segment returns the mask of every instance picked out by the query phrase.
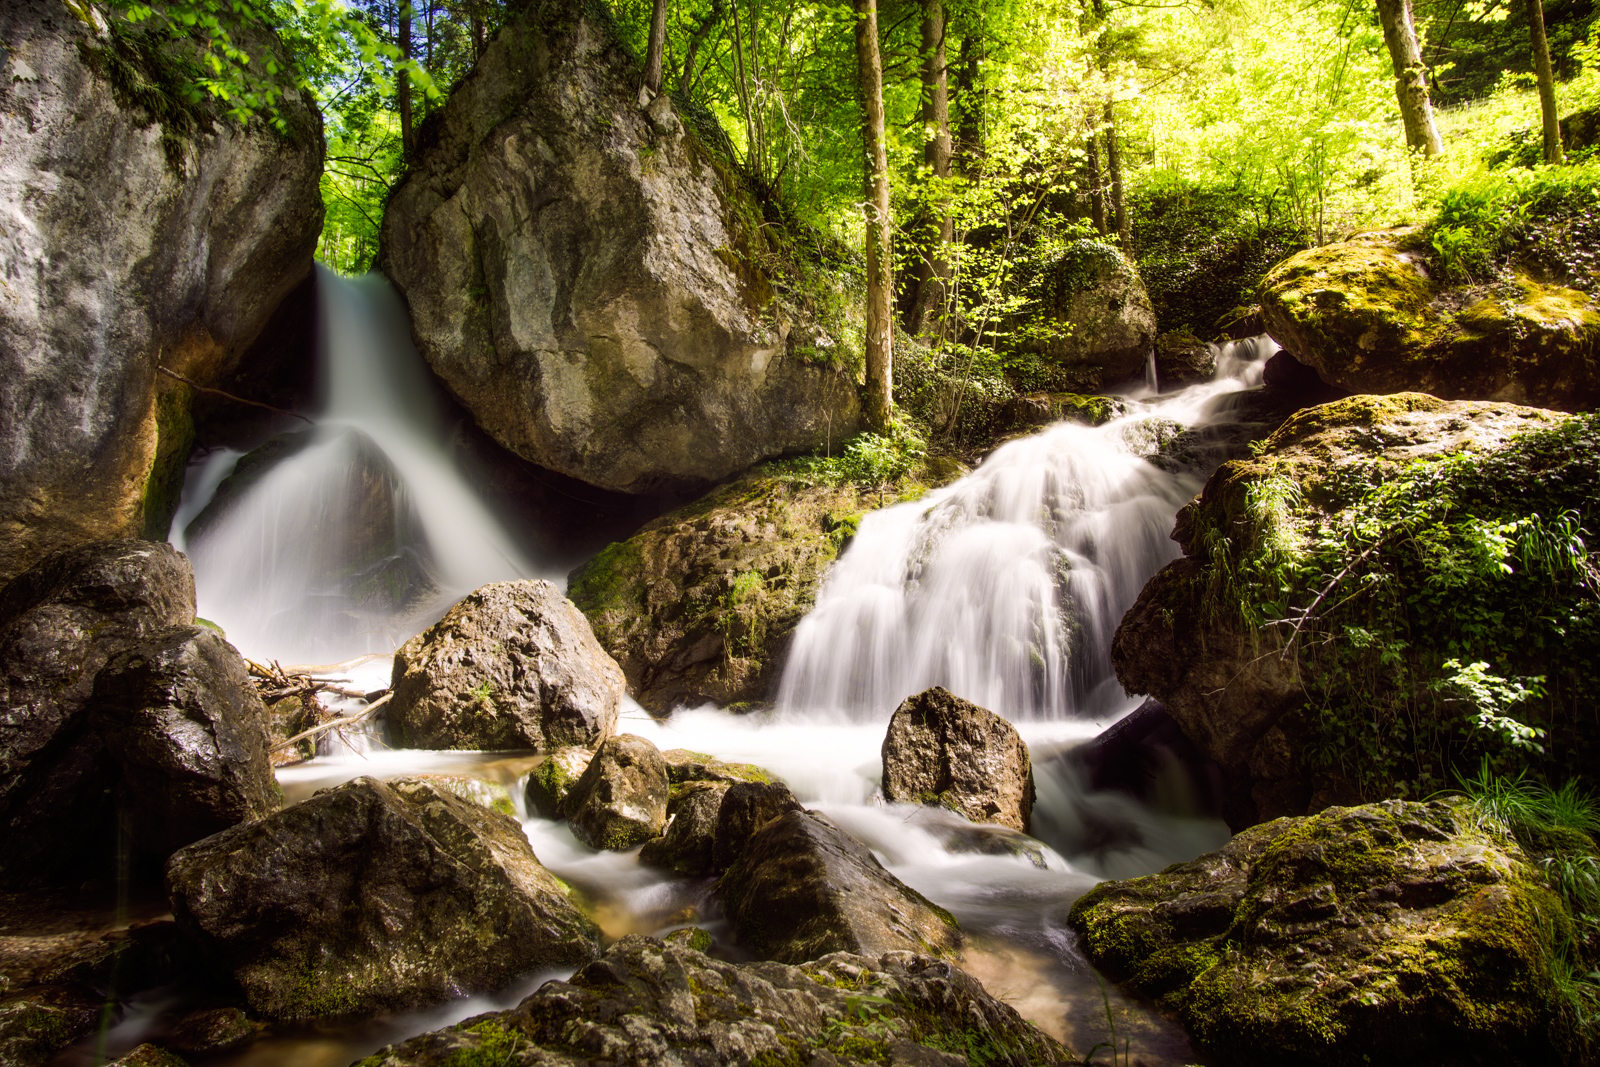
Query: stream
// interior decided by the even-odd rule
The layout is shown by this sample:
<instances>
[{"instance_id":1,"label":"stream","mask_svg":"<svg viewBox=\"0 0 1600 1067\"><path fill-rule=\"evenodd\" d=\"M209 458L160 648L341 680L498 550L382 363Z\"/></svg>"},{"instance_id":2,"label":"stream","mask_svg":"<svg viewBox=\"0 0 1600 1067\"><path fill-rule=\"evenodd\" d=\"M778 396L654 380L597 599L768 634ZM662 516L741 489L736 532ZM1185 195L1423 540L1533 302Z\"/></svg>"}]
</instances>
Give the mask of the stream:
<instances>
[{"instance_id":1,"label":"stream","mask_svg":"<svg viewBox=\"0 0 1600 1067\"><path fill-rule=\"evenodd\" d=\"M1182 1030L1106 986L1083 960L1064 921L1073 901L1101 878L1141 875L1220 846L1229 836L1176 765L1159 785L1155 804L1087 788L1069 753L1134 708L1109 667L1111 635L1147 579L1179 552L1168 536L1174 516L1223 457L1224 441L1274 346L1260 338L1219 349L1216 380L1167 394L1128 397L1126 414L1096 428L1066 422L1001 446L969 476L925 496L866 515L797 631L772 710L750 716L692 707L658 720L627 700L617 729L646 737L661 749L685 748L770 769L801 799L868 844L890 871L956 916L970 939L965 966L1027 1018L1081 1052L1110 1039L1151 1067L1194 1061ZM193 460L172 539L195 563L200 615L219 624L244 655L262 662L333 664L376 653L340 673L350 688L367 692L388 685L391 651L479 584L513 577L561 578L563 567L525 555L526 542L475 489L473 474L453 456L447 408L410 340L401 303L381 278L345 279L320 269L324 375L313 428L289 434L252 458L221 450ZM1033 846L996 855L973 852L962 819L931 809L884 803L879 792L880 748L890 715L902 698L938 684L1011 720L1031 749L1037 784ZM578 843L565 826L518 811L539 860L585 894L607 938L702 925L729 943L705 879L680 879L638 864L635 852L597 853ZM288 803L359 775L466 774L507 785L520 806L528 754L388 750L374 734L327 735L317 758L277 772ZM279 1033L208 1064L341 1066L396 1039L515 1003L551 975L545 973L495 995L354 1026ZM168 999L145 999L99 1046L113 1055L158 1030ZM61 1062L96 1063L87 1048Z\"/></svg>"}]
</instances>

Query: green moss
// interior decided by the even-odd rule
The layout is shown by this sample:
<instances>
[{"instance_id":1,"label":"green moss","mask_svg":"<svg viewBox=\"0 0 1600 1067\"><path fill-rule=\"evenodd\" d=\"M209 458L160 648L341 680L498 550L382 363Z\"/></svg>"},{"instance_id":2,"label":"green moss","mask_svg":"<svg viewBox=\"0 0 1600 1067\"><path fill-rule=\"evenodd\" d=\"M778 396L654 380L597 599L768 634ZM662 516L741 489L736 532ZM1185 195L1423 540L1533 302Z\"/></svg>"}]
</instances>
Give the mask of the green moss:
<instances>
[{"instance_id":1,"label":"green moss","mask_svg":"<svg viewBox=\"0 0 1600 1067\"><path fill-rule=\"evenodd\" d=\"M141 493L142 538L163 542L166 538L181 495L186 464L195 440L195 430L190 405L190 391L185 385L168 388L163 383L157 387L155 407L157 446Z\"/></svg>"}]
</instances>

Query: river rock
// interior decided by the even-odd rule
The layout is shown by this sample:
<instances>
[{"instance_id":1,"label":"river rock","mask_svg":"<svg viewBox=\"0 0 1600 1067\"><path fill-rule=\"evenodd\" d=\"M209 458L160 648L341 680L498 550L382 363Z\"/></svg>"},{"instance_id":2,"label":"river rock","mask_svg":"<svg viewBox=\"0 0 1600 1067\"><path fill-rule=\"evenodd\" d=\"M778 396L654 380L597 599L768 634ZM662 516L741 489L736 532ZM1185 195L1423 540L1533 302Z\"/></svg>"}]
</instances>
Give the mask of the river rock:
<instances>
[{"instance_id":1,"label":"river rock","mask_svg":"<svg viewBox=\"0 0 1600 1067\"><path fill-rule=\"evenodd\" d=\"M270 764L267 713L250 679L242 656L217 633L196 625L157 631L113 657L99 673L93 693L95 723L117 767L116 800L122 836L137 855L160 862L181 847L246 820L264 817L277 808L281 797Z\"/></svg>"},{"instance_id":2,"label":"river rock","mask_svg":"<svg viewBox=\"0 0 1600 1067\"><path fill-rule=\"evenodd\" d=\"M757 832L770 822L788 813L802 811L802 806L787 785L780 781L735 783L724 793L718 811L713 850L713 870L718 873L725 871L737 861Z\"/></svg>"},{"instance_id":3,"label":"river rock","mask_svg":"<svg viewBox=\"0 0 1600 1067\"><path fill-rule=\"evenodd\" d=\"M167 877L174 913L180 926L242 990L252 1014L283 1022L363 1015L418 1007L470 993L497 990L531 970L577 965L595 956L598 931L569 901L567 888L539 864L517 823L423 781L402 779L386 783L362 777L253 823L235 827L181 850L168 862Z\"/></svg>"},{"instance_id":4,"label":"river rock","mask_svg":"<svg viewBox=\"0 0 1600 1067\"><path fill-rule=\"evenodd\" d=\"M1101 883L1076 903L1069 917L1090 959L1109 978L1179 1016L1209 1062L1224 1065L1394 1063L1448 1065L1561 1062L1551 1043L1557 1005L1549 954L1552 923L1563 922L1564 906L1512 839L1463 801L1416 803L1393 801L1274 821L1243 832L1222 849L1148 877Z\"/></svg>"},{"instance_id":5,"label":"river rock","mask_svg":"<svg viewBox=\"0 0 1600 1067\"><path fill-rule=\"evenodd\" d=\"M90 699L97 674L109 659L143 637L194 619L194 584L187 560L168 545L136 541L117 541L78 547L46 558L0 591L0 766L0 884L47 881L83 864L108 874L114 869L114 761L91 724Z\"/></svg>"},{"instance_id":6,"label":"river rock","mask_svg":"<svg viewBox=\"0 0 1600 1067\"><path fill-rule=\"evenodd\" d=\"M1546 755L1525 754L1557 777L1589 772L1599 720L1581 693L1593 691L1589 665L1600 657L1600 634L1592 624L1553 623L1558 612L1581 620L1593 598L1581 576L1545 580L1537 562L1524 566L1514 540L1503 543L1505 567L1485 562L1484 530L1531 523L1530 515L1599 514L1594 420L1523 407L1402 395L1355 397L1304 410L1287 420L1253 457L1226 462L1178 517L1175 535L1186 554L1151 579L1121 623L1111 653L1124 688L1153 695L1256 808L1230 817L1237 829L1257 819L1444 787L1456 767L1440 762L1451 752L1473 753L1495 740L1474 725L1480 712L1450 687L1448 660L1481 661L1495 675L1546 677L1549 696L1520 702L1515 714L1552 733ZM1307 634L1290 650L1291 623L1260 627L1247 610L1272 619L1287 618L1316 605ZM1357 577L1336 596L1319 596L1333 577L1360 573L1369 560L1388 561L1375 582ZM1322 605L1347 597L1337 613L1325 616Z\"/></svg>"},{"instance_id":7,"label":"river rock","mask_svg":"<svg viewBox=\"0 0 1600 1067\"><path fill-rule=\"evenodd\" d=\"M526 800L530 810L541 817L552 819L559 818L562 803L582 777L595 753L587 747L567 746L550 751L529 774L525 788Z\"/></svg>"},{"instance_id":8,"label":"river rock","mask_svg":"<svg viewBox=\"0 0 1600 1067\"><path fill-rule=\"evenodd\" d=\"M882 746L883 788L887 800L940 805L979 823L993 823L1026 832L1035 796L1029 751L1012 725L995 713L964 700L939 686L908 698L895 711Z\"/></svg>"},{"instance_id":9,"label":"river rock","mask_svg":"<svg viewBox=\"0 0 1600 1067\"><path fill-rule=\"evenodd\" d=\"M1270 336L1332 386L1350 393L1424 392L1446 399L1497 400L1574 411L1591 409L1600 398L1600 367L1588 355L1600 339L1600 306L1583 290L1536 279L1552 272L1530 262L1515 265L1507 282L1495 287L1445 285L1431 265L1431 251L1416 229L1402 229L1357 235L1351 240L1304 251L1278 264L1263 280L1259 299Z\"/></svg>"},{"instance_id":10,"label":"river rock","mask_svg":"<svg viewBox=\"0 0 1600 1067\"><path fill-rule=\"evenodd\" d=\"M1134 265L1115 247L1086 238L1070 244L1038 266L1030 286L1034 310L1016 327L1011 343L1019 351L1038 355L1041 366L1037 380L1020 383L1027 388L1091 393L1143 377L1157 334L1155 313Z\"/></svg>"},{"instance_id":11,"label":"river rock","mask_svg":"<svg viewBox=\"0 0 1600 1067\"><path fill-rule=\"evenodd\" d=\"M618 1061L648 1067L684 1064L890 1064L938 1067L980 1062L1001 1067L1078 1063L1078 1056L1022 1019L1014 1009L990 996L976 980L942 960L895 951L875 958L839 953L799 967L772 963L730 964L681 945L630 935L564 982L550 982L511 1011L490 1014L386 1048L360 1063L360 1067L444 1067L448 1064L491 1062L502 1067L546 1067Z\"/></svg>"},{"instance_id":12,"label":"river rock","mask_svg":"<svg viewBox=\"0 0 1600 1067\"><path fill-rule=\"evenodd\" d=\"M666 826L668 794L667 766L657 748L646 739L626 734L606 739L599 747L582 775L560 806L576 838L596 849L624 850L661 835Z\"/></svg>"},{"instance_id":13,"label":"river rock","mask_svg":"<svg viewBox=\"0 0 1600 1067\"><path fill-rule=\"evenodd\" d=\"M670 821L663 836L647 841L639 853L640 863L692 876L708 874L714 871L713 857L720 812L728 786L711 783L699 783L698 787L681 795L670 814Z\"/></svg>"},{"instance_id":14,"label":"river rock","mask_svg":"<svg viewBox=\"0 0 1600 1067\"><path fill-rule=\"evenodd\" d=\"M0 305L0 583L57 549L97 539L164 534L192 439L189 388L157 371L162 366L203 385L214 385L233 368L283 297L309 272L323 214L319 188L323 146L320 118L288 72L293 67L278 42L234 26L236 44L284 66L279 105L287 135L257 120L242 128L217 117L211 105L186 103L165 72L100 19L50 0L10 0L0 12L0 196L0 262L6 262L6 299ZM141 108L131 90L144 82L143 99L163 101L159 117Z\"/></svg>"},{"instance_id":15,"label":"river rock","mask_svg":"<svg viewBox=\"0 0 1600 1067\"><path fill-rule=\"evenodd\" d=\"M872 955L901 950L934 955L954 955L962 939L954 918L886 870L867 847L816 812L790 811L767 823L751 837L732 866L724 872L715 887L741 947L761 958L796 963L818 959L832 952L853 952Z\"/></svg>"},{"instance_id":16,"label":"river rock","mask_svg":"<svg viewBox=\"0 0 1600 1067\"><path fill-rule=\"evenodd\" d=\"M393 699L385 715L396 741L404 747L435 749L533 749L543 751L574 745L592 749L612 732L623 692L623 673L597 642L584 616L547 580L491 583L459 601L437 624L403 644L396 654L392 682Z\"/></svg>"},{"instance_id":17,"label":"river rock","mask_svg":"<svg viewBox=\"0 0 1600 1067\"><path fill-rule=\"evenodd\" d=\"M665 94L639 107L640 68L605 22L574 1L518 7L420 138L416 156L385 210L381 263L407 300L420 350L483 428L514 452L539 465L603 488L638 493L708 485L775 455L836 445L853 433L859 409L854 378L860 355L845 344L856 298L847 286L824 302L821 289L837 286L777 219L769 219L734 165L714 118L681 111ZM838 308L828 319L813 309Z\"/></svg>"}]
</instances>

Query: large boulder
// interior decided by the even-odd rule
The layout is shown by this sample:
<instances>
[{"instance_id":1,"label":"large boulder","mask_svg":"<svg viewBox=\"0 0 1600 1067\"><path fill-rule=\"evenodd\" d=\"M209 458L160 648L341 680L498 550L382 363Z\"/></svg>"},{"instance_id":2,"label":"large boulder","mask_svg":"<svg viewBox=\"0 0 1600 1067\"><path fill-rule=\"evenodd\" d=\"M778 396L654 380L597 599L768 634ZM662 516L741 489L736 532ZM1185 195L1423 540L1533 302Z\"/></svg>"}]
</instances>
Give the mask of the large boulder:
<instances>
[{"instance_id":1,"label":"large boulder","mask_svg":"<svg viewBox=\"0 0 1600 1067\"><path fill-rule=\"evenodd\" d=\"M435 749L531 749L546 751L565 746L594 747L612 733L624 688L622 672L596 641L585 617L547 580L492 582L462 599L434 626L403 644L396 654L392 678L393 699L385 714L393 736L404 747Z\"/></svg>"},{"instance_id":2,"label":"large boulder","mask_svg":"<svg viewBox=\"0 0 1600 1067\"><path fill-rule=\"evenodd\" d=\"M893 715L882 746L883 790L887 800L939 805L978 823L993 823L1026 832L1034 800L1034 783L1028 749L1013 726L997 714L958 697L942 687L935 687L904 700Z\"/></svg>"},{"instance_id":3,"label":"large boulder","mask_svg":"<svg viewBox=\"0 0 1600 1067\"><path fill-rule=\"evenodd\" d=\"M1539 280L1544 271L1512 267L1507 281L1495 287L1446 284L1430 266L1430 250L1417 230L1405 229L1357 235L1351 240L1300 252L1277 265L1262 281L1260 305L1269 334L1298 360L1314 369L1327 384L1357 393L1424 392L1448 399L1498 400L1574 411L1590 409L1600 397L1600 365L1592 355L1600 336L1600 305L1584 290Z\"/></svg>"},{"instance_id":4,"label":"large boulder","mask_svg":"<svg viewBox=\"0 0 1600 1067\"><path fill-rule=\"evenodd\" d=\"M736 862L761 829L771 822L791 812L800 812L804 809L787 785L781 781L751 782L734 783L723 794L718 810L712 845L712 870L717 873L724 872Z\"/></svg>"},{"instance_id":5,"label":"large boulder","mask_svg":"<svg viewBox=\"0 0 1600 1067\"><path fill-rule=\"evenodd\" d=\"M954 955L962 939L952 916L886 871L869 849L819 813L792 810L768 822L749 839L735 862L722 875L715 887L741 947L761 958L796 963L818 959L834 951L873 955L899 950L935 955Z\"/></svg>"},{"instance_id":6,"label":"large boulder","mask_svg":"<svg viewBox=\"0 0 1600 1067\"><path fill-rule=\"evenodd\" d=\"M661 835L666 826L668 798L667 766L660 752L646 739L626 734L604 740L589 762L582 776L561 803L560 810L565 814L576 838L596 849L624 850Z\"/></svg>"},{"instance_id":7,"label":"large boulder","mask_svg":"<svg viewBox=\"0 0 1600 1067\"><path fill-rule=\"evenodd\" d=\"M362 777L253 823L235 827L181 850L168 862L167 877L175 918L215 965L241 988L252 1012L278 1021L298 1021L400 1010L502 988L527 971L581 964L597 952L598 931L569 900L567 888L539 864L517 822L421 780L378 781Z\"/></svg>"},{"instance_id":8,"label":"large boulder","mask_svg":"<svg viewBox=\"0 0 1600 1067\"><path fill-rule=\"evenodd\" d=\"M639 854L640 863L692 876L704 875L713 872L713 856L719 816L728 787L704 782L699 788L683 793L670 812L670 821L663 836L645 843Z\"/></svg>"},{"instance_id":9,"label":"large boulder","mask_svg":"<svg viewBox=\"0 0 1600 1067\"><path fill-rule=\"evenodd\" d=\"M1434 792L1485 756L1533 763L1557 777L1593 773L1598 719L1588 695L1600 684L1600 619L1590 558L1578 532L1600 514L1600 420L1521 407L1403 395L1356 397L1301 411L1276 431L1256 456L1225 463L1178 518L1175 536L1186 553L1150 581L1120 625L1111 653L1124 687L1154 696L1263 817L1311 812L1331 804Z\"/></svg>"},{"instance_id":10,"label":"large boulder","mask_svg":"<svg viewBox=\"0 0 1600 1067\"><path fill-rule=\"evenodd\" d=\"M1022 1019L1015 1010L990 996L977 981L944 961L898 952L870 958L839 953L803 966L762 963L737 965L714 959L684 946L630 935L566 982L551 982L510 1011L480 1016L450 1028L410 1039L361 1061L360 1067L433 1067L490 1062L502 1067L564 1067L616 1061L647 1067L687 1064L893 1064L949 1067L969 1063L1016 1067L1079 1062L1078 1056Z\"/></svg>"},{"instance_id":11,"label":"large boulder","mask_svg":"<svg viewBox=\"0 0 1600 1067\"><path fill-rule=\"evenodd\" d=\"M264 817L278 807L280 796L270 762L268 717L239 653L216 632L199 626L181 626L153 633L112 658L98 675L93 693L95 723L117 767L116 796L121 836L137 856L159 862L183 846L247 820Z\"/></svg>"},{"instance_id":12,"label":"large boulder","mask_svg":"<svg viewBox=\"0 0 1600 1067\"><path fill-rule=\"evenodd\" d=\"M1158 332L1155 315L1136 268L1119 250L1101 242L1087 239L1073 242L1036 267L1029 286L1030 310L1013 328L1012 347L1037 357L1039 366L1020 383L1024 388L1091 393L1143 377Z\"/></svg>"},{"instance_id":13,"label":"large boulder","mask_svg":"<svg viewBox=\"0 0 1600 1067\"><path fill-rule=\"evenodd\" d=\"M1144 878L1100 884L1079 900L1069 916L1090 960L1108 977L1178 1015L1210 1062L1227 1067L1289 1063L1332 1066L1363 1062L1453 1065L1561 1062L1552 1041L1557 1009L1551 953L1553 930L1565 921L1565 907L1515 841L1463 801L1419 803L1394 801L1262 824L1239 835L1221 850Z\"/></svg>"},{"instance_id":14,"label":"large boulder","mask_svg":"<svg viewBox=\"0 0 1600 1067\"><path fill-rule=\"evenodd\" d=\"M437 117L424 127L412 168L396 188L385 212L381 263L408 301L420 350L485 430L523 458L603 488L639 493L713 483L770 456L835 444L850 435L857 419L856 353L843 351L851 299L821 278L815 255L795 248L783 222L764 219L759 201L720 150L714 118L683 114L665 94L639 106L640 69L607 23L579 3L548 0L518 8Z\"/></svg>"},{"instance_id":15,"label":"large boulder","mask_svg":"<svg viewBox=\"0 0 1600 1067\"><path fill-rule=\"evenodd\" d=\"M157 371L162 367L202 385L213 385L232 369L280 301L309 272L323 214L318 184L323 153L320 120L308 98L285 73L279 107L286 133L258 121L243 127L222 119L208 105L187 103L169 49L125 25L111 32L91 9L42 0L13 0L0 13L0 262L6 263L6 299L0 305L0 582L56 549L95 539L165 533L192 438L189 387ZM235 41L258 56L291 67L278 42L237 28Z\"/></svg>"},{"instance_id":16,"label":"large boulder","mask_svg":"<svg viewBox=\"0 0 1600 1067\"><path fill-rule=\"evenodd\" d=\"M0 885L47 880L82 865L114 871L114 761L93 724L90 709L96 676L109 660L144 637L194 620L194 582L187 560L168 545L137 541L117 541L65 550L47 558L0 590Z\"/></svg>"}]
</instances>

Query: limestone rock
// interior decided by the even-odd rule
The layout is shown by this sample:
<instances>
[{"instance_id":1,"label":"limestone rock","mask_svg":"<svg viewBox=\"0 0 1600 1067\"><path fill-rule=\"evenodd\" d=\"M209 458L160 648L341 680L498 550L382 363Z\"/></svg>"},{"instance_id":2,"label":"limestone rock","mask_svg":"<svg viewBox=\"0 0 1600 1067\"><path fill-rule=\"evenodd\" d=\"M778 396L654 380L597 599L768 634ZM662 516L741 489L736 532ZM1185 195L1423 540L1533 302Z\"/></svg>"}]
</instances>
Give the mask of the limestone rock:
<instances>
[{"instance_id":1,"label":"limestone rock","mask_svg":"<svg viewBox=\"0 0 1600 1067\"><path fill-rule=\"evenodd\" d=\"M737 861L756 833L769 823L788 813L803 811L802 806L787 785L780 781L735 783L724 793L718 811L713 846L713 870L718 873L725 871Z\"/></svg>"},{"instance_id":2,"label":"limestone rock","mask_svg":"<svg viewBox=\"0 0 1600 1067\"><path fill-rule=\"evenodd\" d=\"M1091 961L1109 977L1179 1016L1210 1063L1235 1065L1291 1062L1332 1067L1367 1061L1435 1065L1559 1062L1551 1040L1555 1008L1547 925L1565 909L1515 842L1460 802L1390 802L1262 824L1239 835L1220 851L1145 878L1100 884L1077 902L1070 918Z\"/></svg>"},{"instance_id":3,"label":"limestone rock","mask_svg":"<svg viewBox=\"0 0 1600 1067\"><path fill-rule=\"evenodd\" d=\"M6 262L6 299L0 305L0 583L54 550L96 539L164 534L191 441L189 388L156 372L161 365L202 384L213 385L232 369L282 298L309 272L322 218L320 121L310 101L285 77L280 107L290 131L285 137L260 121L242 129L211 117L204 105L177 105L159 122L127 99L121 87L142 77L165 102L180 96L134 49L54 0L11 0L0 13L0 176L0 262ZM234 40L255 52L286 59L277 43L239 31Z\"/></svg>"},{"instance_id":4,"label":"limestone rock","mask_svg":"<svg viewBox=\"0 0 1600 1067\"><path fill-rule=\"evenodd\" d=\"M420 137L416 160L391 197L384 221L381 263L408 302L419 347L431 366L491 435L525 459L603 488L640 493L711 484L772 456L836 444L852 434L858 415L853 352L844 351L846 313L825 321L815 309L851 306L849 287L825 297L814 256L792 247L784 223L763 219L759 202L724 157L713 125L678 111L664 93L643 111L636 96L641 71L608 26L573 1L519 7Z\"/></svg>"},{"instance_id":5,"label":"limestone rock","mask_svg":"<svg viewBox=\"0 0 1600 1067\"><path fill-rule=\"evenodd\" d=\"M663 836L645 843L639 857L641 863L687 875L702 875L712 873L714 849L719 814L728 787L708 783L682 795L671 814L671 819Z\"/></svg>"},{"instance_id":6,"label":"limestone rock","mask_svg":"<svg viewBox=\"0 0 1600 1067\"><path fill-rule=\"evenodd\" d=\"M791 811L767 823L748 841L735 863L722 874L716 890L742 947L762 958L794 963L816 960L834 951L873 955L899 950L953 956L961 941L955 919L885 870L868 848L819 814L806 811Z\"/></svg>"},{"instance_id":7,"label":"limestone rock","mask_svg":"<svg viewBox=\"0 0 1600 1067\"><path fill-rule=\"evenodd\" d=\"M999 715L960 698L939 686L906 699L894 713L882 746L883 788L887 800L941 805L977 823L993 823L1026 832L1035 796L1029 751L1014 728Z\"/></svg>"},{"instance_id":8,"label":"limestone rock","mask_svg":"<svg viewBox=\"0 0 1600 1067\"><path fill-rule=\"evenodd\" d=\"M95 723L117 767L116 800L122 835L136 854L159 862L183 846L244 821L264 817L278 807L280 796L269 760L267 715L238 652L214 631L193 625L158 631L113 657L98 675L93 695Z\"/></svg>"},{"instance_id":9,"label":"limestone rock","mask_svg":"<svg viewBox=\"0 0 1600 1067\"><path fill-rule=\"evenodd\" d=\"M660 835L666 825L668 794L667 767L659 751L646 739L626 734L606 739L595 752L582 776L560 805L576 837L594 849L625 850Z\"/></svg>"},{"instance_id":10,"label":"limestone rock","mask_svg":"<svg viewBox=\"0 0 1600 1067\"><path fill-rule=\"evenodd\" d=\"M1539 281L1519 268L1498 289L1446 285L1429 271L1430 250L1412 229L1361 234L1351 240L1302 252L1278 264L1261 282L1261 310L1269 332L1282 346L1336 388L1355 393L1425 392L1446 399L1495 400L1575 411L1591 408L1600 398L1600 367L1591 354L1600 338L1600 306L1582 290Z\"/></svg>"},{"instance_id":11,"label":"limestone rock","mask_svg":"<svg viewBox=\"0 0 1600 1067\"><path fill-rule=\"evenodd\" d=\"M558 818L562 803L583 776L594 754L588 747L568 746L552 750L529 774L525 790L526 799L530 810L541 817L553 819Z\"/></svg>"},{"instance_id":12,"label":"limestone rock","mask_svg":"<svg viewBox=\"0 0 1600 1067\"><path fill-rule=\"evenodd\" d=\"M595 955L598 930L570 903L566 887L539 864L517 822L421 781L403 779L388 783L362 777L258 821L225 831L174 854L166 872L177 923L243 991L252 1013L282 1022L353 1016L417 1007L473 992L489 992L534 969L577 965Z\"/></svg>"},{"instance_id":13,"label":"limestone rock","mask_svg":"<svg viewBox=\"0 0 1600 1067\"><path fill-rule=\"evenodd\" d=\"M402 645L395 657L392 688L394 696L385 716L399 744L406 747L438 749L549 749L574 745L592 748L612 732L623 691L622 672L596 641L583 615L548 581L492 582L459 601L437 624Z\"/></svg>"},{"instance_id":14,"label":"limestone rock","mask_svg":"<svg viewBox=\"0 0 1600 1067\"><path fill-rule=\"evenodd\" d=\"M1023 1020L1013 1009L990 996L977 981L944 961L900 952L870 958L839 953L799 967L771 963L729 964L685 946L630 935L565 982L550 982L511 1011L490 1014L386 1048L360 1063L360 1067L445 1067L452 1064L492 1062L503 1067L562 1067L621 1061L644 1067L690 1064L836 1063L844 1067L886 1063L938 1067L968 1063L974 1049L993 1067L1028 1067L1079 1062L1079 1057Z\"/></svg>"},{"instance_id":15,"label":"limestone rock","mask_svg":"<svg viewBox=\"0 0 1600 1067\"><path fill-rule=\"evenodd\" d=\"M1142 378L1157 335L1156 317L1136 269L1117 249L1095 240L1077 240L1039 266L1032 285L1037 310L1019 326L1014 342L1019 351L1037 354L1044 365L1042 381L1024 383L1027 388L1090 393Z\"/></svg>"},{"instance_id":16,"label":"limestone rock","mask_svg":"<svg viewBox=\"0 0 1600 1067\"><path fill-rule=\"evenodd\" d=\"M109 659L142 638L171 626L189 624L194 618L194 583L187 561L169 545L135 541L116 541L70 549L50 556L0 590L0 772L0 884L46 881L84 863L108 873L114 869L113 761L91 723L89 708L96 675Z\"/></svg>"}]
</instances>

